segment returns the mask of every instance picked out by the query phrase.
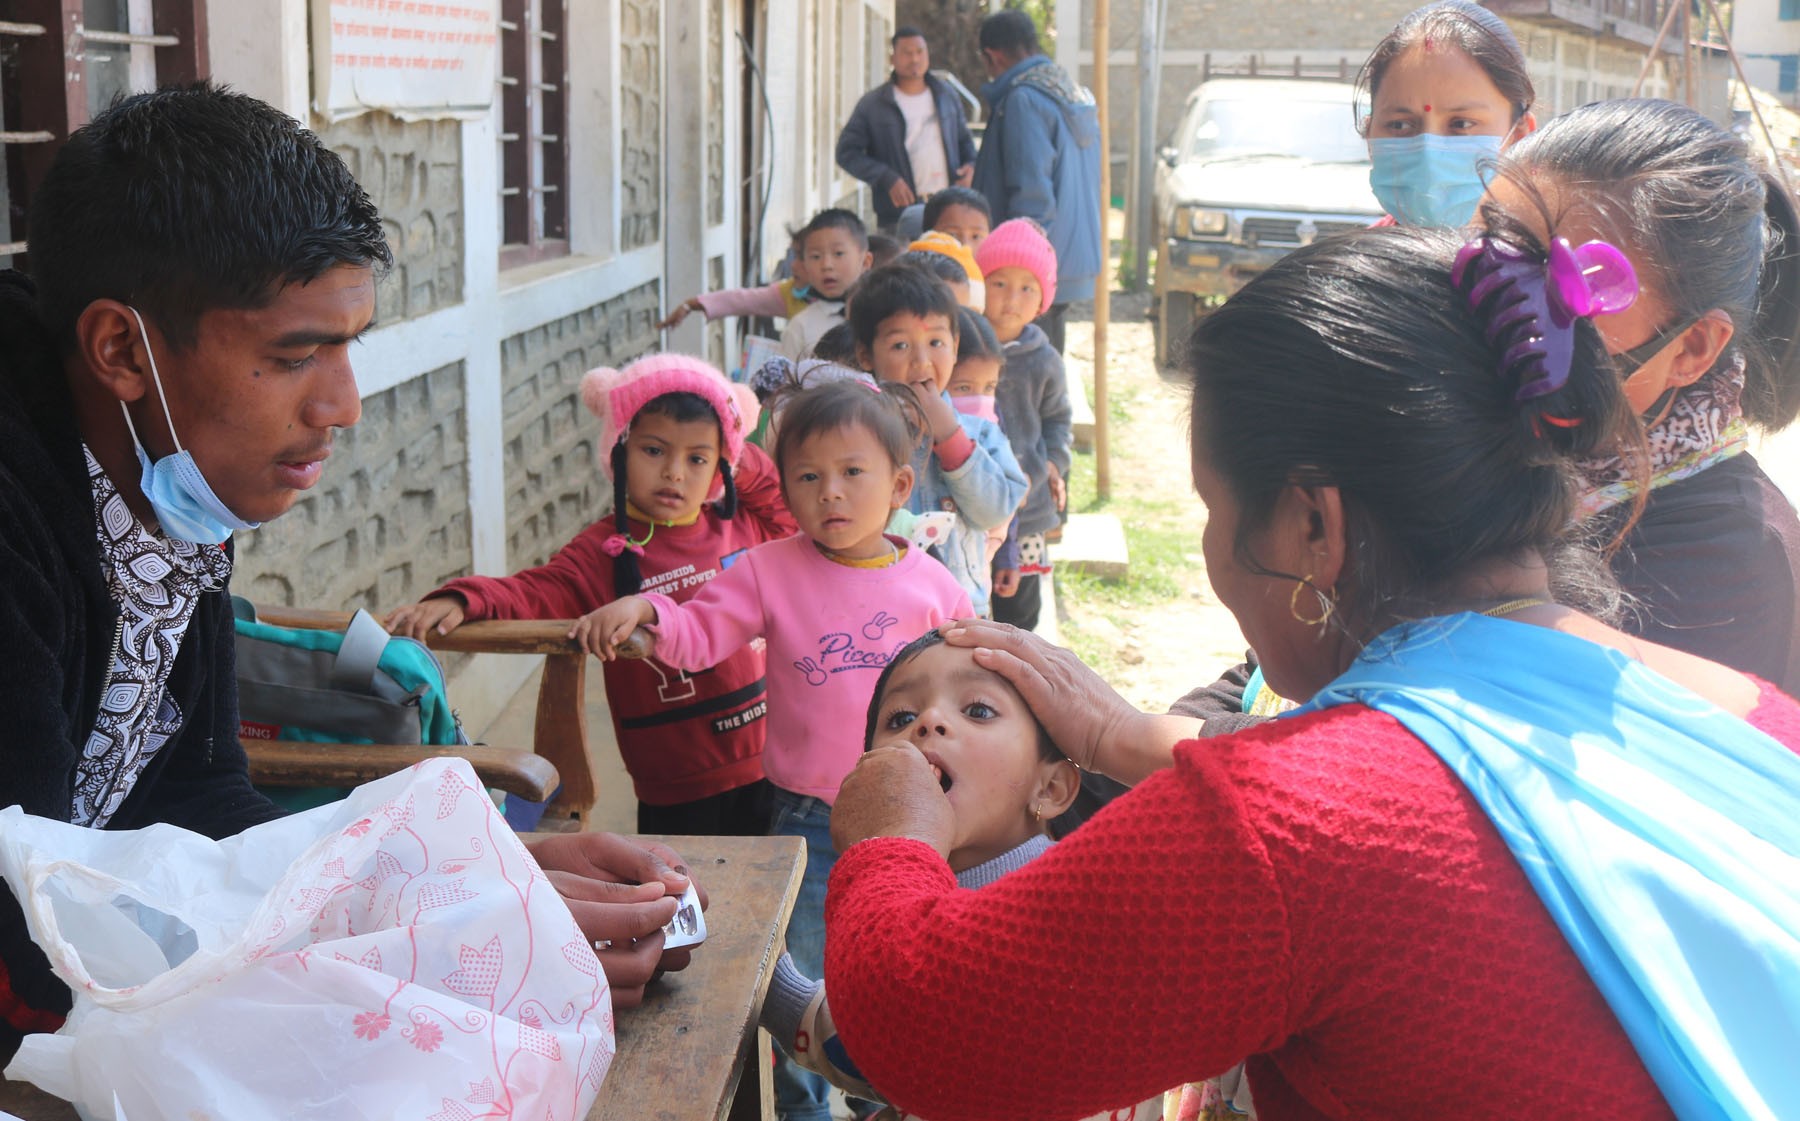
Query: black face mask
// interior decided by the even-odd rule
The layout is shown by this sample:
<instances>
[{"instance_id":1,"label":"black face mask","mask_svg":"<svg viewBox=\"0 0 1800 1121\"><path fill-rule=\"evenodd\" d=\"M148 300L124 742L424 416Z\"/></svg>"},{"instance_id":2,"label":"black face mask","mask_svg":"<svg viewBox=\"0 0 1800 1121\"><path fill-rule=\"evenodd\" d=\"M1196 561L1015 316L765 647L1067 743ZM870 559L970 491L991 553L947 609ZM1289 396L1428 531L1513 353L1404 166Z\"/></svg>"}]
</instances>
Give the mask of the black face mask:
<instances>
[{"instance_id":1,"label":"black face mask","mask_svg":"<svg viewBox=\"0 0 1800 1121\"><path fill-rule=\"evenodd\" d=\"M1657 356L1705 315L1692 316L1672 327L1658 332L1642 344L1610 356L1621 381L1628 380L1645 364Z\"/></svg>"}]
</instances>

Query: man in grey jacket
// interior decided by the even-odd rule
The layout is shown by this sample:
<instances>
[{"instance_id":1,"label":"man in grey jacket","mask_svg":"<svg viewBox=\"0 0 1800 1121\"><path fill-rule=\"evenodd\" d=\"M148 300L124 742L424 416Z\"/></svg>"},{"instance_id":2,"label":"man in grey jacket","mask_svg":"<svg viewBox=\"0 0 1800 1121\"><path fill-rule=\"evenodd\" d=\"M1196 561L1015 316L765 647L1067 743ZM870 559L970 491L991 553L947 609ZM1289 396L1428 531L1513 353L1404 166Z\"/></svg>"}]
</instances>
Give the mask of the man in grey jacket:
<instances>
[{"instance_id":1,"label":"man in grey jacket","mask_svg":"<svg viewBox=\"0 0 1800 1121\"><path fill-rule=\"evenodd\" d=\"M1010 9L985 18L979 29L979 47L991 81L981 90L991 109L972 184L990 202L994 226L1012 218L1030 218L1045 230L1058 260L1057 301L1036 321L1058 353L1064 349L1064 321L1068 303L1091 298L1103 264L1100 219L1099 178L1101 153L1098 121L1093 96L1039 50L1036 29L1027 13Z\"/></svg>"},{"instance_id":2,"label":"man in grey jacket","mask_svg":"<svg viewBox=\"0 0 1800 1121\"><path fill-rule=\"evenodd\" d=\"M871 186L879 228L891 232L902 210L949 185L968 186L971 180L976 149L962 106L953 89L929 73L929 47L921 30L903 25L892 38L891 79L862 97L837 140L836 161L846 172Z\"/></svg>"}]
</instances>

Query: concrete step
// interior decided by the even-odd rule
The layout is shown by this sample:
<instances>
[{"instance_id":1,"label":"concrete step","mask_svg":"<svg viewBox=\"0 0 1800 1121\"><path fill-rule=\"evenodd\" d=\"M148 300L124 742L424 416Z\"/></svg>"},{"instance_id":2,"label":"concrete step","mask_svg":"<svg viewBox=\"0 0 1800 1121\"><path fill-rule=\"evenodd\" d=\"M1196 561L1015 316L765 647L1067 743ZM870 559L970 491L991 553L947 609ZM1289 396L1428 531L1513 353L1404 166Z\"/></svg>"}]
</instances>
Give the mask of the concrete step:
<instances>
[{"instance_id":1,"label":"concrete step","mask_svg":"<svg viewBox=\"0 0 1800 1121\"><path fill-rule=\"evenodd\" d=\"M1035 633L1053 645L1061 646L1059 605L1054 580L1054 572L1045 574L1041 578L1041 605L1038 623L1034 629Z\"/></svg>"},{"instance_id":2,"label":"concrete step","mask_svg":"<svg viewBox=\"0 0 1800 1121\"><path fill-rule=\"evenodd\" d=\"M1068 387L1068 393L1072 409L1072 442L1075 450L1085 453L1092 453L1094 442L1095 416L1081 370L1073 362L1064 361Z\"/></svg>"},{"instance_id":3,"label":"concrete step","mask_svg":"<svg viewBox=\"0 0 1800 1121\"><path fill-rule=\"evenodd\" d=\"M1065 526L1062 541L1048 547L1054 567L1058 569L1084 572L1106 580L1115 581L1126 579L1129 568L1128 548L1122 524L1114 514L1071 514Z\"/></svg>"}]
</instances>

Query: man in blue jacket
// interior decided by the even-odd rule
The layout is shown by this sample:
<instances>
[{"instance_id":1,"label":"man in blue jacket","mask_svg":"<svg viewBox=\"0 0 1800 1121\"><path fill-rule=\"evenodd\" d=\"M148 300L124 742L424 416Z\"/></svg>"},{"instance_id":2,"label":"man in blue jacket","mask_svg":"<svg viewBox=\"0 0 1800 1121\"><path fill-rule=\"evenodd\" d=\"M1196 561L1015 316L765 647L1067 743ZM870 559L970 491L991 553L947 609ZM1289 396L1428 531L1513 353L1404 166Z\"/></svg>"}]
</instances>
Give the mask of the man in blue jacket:
<instances>
[{"instance_id":1,"label":"man in blue jacket","mask_svg":"<svg viewBox=\"0 0 1800 1121\"><path fill-rule=\"evenodd\" d=\"M835 160L846 172L871 186L879 228L891 232L903 209L950 185L969 186L976 150L961 103L952 88L929 74L929 49L921 30L903 25L892 38L891 80L862 96L839 137Z\"/></svg>"},{"instance_id":2,"label":"man in blue jacket","mask_svg":"<svg viewBox=\"0 0 1800 1121\"><path fill-rule=\"evenodd\" d=\"M991 81L981 90L991 109L972 185L989 200L995 225L1012 218L1028 217L1043 227L1058 257L1056 302L1036 321L1059 353L1064 349L1064 324L1068 302L1091 299L1103 264L1099 201L1101 145L1094 97L1040 51L1035 26L1027 13L1011 9L989 16L980 26L978 43Z\"/></svg>"}]
</instances>

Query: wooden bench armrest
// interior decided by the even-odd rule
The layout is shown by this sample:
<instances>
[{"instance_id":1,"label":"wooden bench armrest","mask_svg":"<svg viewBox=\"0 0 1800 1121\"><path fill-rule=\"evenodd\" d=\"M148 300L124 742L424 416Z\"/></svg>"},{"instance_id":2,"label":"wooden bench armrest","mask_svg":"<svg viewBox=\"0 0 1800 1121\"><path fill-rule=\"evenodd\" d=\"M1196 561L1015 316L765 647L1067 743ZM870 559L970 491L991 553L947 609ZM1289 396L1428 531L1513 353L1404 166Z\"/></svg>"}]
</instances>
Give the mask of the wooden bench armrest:
<instances>
[{"instance_id":1,"label":"wooden bench armrest","mask_svg":"<svg viewBox=\"0 0 1800 1121\"><path fill-rule=\"evenodd\" d=\"M560 784L557 768L548 760L529 751L480 745L382 745L243 740L252 781L262 785L309 787L354 786L391 774L429 758L455 756L469 761L484 784L537 803L548 800Z\"/></svg>"},{"instance_id":2,"label":"wooden bench armrest","mask_svg":"<svg viewBox=\"0 0 1800 1121\"><path fill-rule=\"evenodd\" d=\"M468 653L536 654L572 654L581 652L581 648L567 637L574 620L497 620L465 623L447 635L429 634L424 643L433 650ZM257 621L277 626L341 631L349 625L353 613L294 607L257 607Z\"/></svg>"}]
</instances>

